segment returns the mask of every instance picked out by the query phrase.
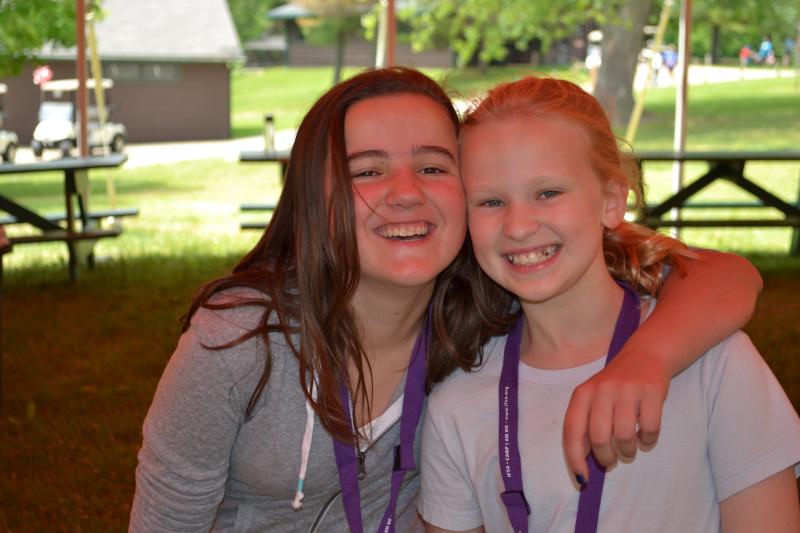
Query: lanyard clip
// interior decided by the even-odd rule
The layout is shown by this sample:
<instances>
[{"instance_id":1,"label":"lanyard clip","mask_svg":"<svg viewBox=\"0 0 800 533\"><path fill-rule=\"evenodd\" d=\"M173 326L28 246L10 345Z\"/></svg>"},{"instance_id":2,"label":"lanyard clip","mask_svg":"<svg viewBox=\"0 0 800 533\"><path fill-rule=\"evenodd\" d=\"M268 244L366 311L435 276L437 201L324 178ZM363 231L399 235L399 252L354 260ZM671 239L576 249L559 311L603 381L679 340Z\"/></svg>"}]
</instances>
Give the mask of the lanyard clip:
<instances>
[{"instance_id":1,"label":"lanyard clip","mask_svg":"<svg viewBox=\"0 0 800 533\"><path fill-rule=\"evenodd\" d=\"M407 471L414 470L416 466L413 455L413 450L409 457L404 458L402 450L403 450L402 443L395 446L394 450L393 471ZM413 449L413 445L406 448Z\"/></svg>"},{"instance_id":2,"label":"lanyard clip","mask_svg":"<svg viewBox=\"0 0 800 533\"><path fill-rule=\"evenodd\" d=\"M507 509L515 509L524 508L526 515L530 515L531 510L529 505L522 490L510 490L501 493L500 496L502 501Z\"/></svg>"}]
</instances>

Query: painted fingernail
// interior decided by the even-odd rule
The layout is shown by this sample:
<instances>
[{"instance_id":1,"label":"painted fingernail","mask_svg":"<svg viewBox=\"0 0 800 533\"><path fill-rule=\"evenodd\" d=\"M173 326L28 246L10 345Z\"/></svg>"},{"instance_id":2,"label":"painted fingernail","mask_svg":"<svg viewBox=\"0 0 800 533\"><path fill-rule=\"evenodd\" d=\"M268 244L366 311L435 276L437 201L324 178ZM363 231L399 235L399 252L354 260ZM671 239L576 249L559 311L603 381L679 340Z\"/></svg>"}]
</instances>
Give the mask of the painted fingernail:
<instances>
[{"instance_id":1,"label":"painted fingernail","mask_svg":"<svg viewBox=\"0 0 800 533\"><path fill-rule=\"evenodd\" d=\"M581 473L575 475L576 480L581 486L585 486L587 484L587 480L586 479Z\"/></svg>"}]
</instances>

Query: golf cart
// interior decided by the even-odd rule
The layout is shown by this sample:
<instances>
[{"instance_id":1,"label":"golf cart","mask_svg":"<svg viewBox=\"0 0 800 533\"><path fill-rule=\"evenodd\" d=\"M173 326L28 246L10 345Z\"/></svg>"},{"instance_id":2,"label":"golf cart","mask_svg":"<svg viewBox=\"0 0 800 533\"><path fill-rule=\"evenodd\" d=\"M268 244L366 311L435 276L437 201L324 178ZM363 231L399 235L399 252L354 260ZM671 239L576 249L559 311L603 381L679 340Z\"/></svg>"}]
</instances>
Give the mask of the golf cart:
<instances>
[{"instance_id":1,"label":"golf cart","mask_svg":"<svg viewBox=\"0 0 800 533\"><path fill-rule=\"evenodd\" d=\"M4 162L13 163L15 160L18 143L18 138L15 133L2 129L4 116L2 99L7 90L7 85L0 83L0 157Z\"/></svg>"},{"instance_id":2,"label":"golf cart","mask_svg":"<svg viewBox=\"0 0 800 533\"><path fill-rule=\"evenodd\" d=\"M42 98L39 111L38 123L33 133L31 148L35 157L41 157L46 148L58 148L64 157L69 157L72 149L77 146L77 125L78 119L75 96L78 88L78 79L63 79L45 82L41 86ZM126 130L123 124L110 122L100 123L97 106L91 102L91 95L95 86L95 79L87 79L87 97L90 101L88 107L88 125L87 138L90 151L95 148L109 149L113 152L121 152L125 147ZM110 89L114 84L111 79L102 79L102 90Z\"/></svg>"}]
</instances>

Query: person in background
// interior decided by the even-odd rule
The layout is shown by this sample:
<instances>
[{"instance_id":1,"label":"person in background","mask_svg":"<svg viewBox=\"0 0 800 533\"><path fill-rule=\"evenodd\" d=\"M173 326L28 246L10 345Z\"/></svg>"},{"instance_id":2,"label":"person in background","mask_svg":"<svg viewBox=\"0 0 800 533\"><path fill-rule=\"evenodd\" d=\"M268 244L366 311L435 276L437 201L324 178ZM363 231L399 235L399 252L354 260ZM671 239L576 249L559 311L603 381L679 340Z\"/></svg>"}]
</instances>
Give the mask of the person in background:
<instances>
[{"instance_id":1,"label":"person in background","mask_svg":"<svg viewBox=\"0 0 800 533\"><path fill-rule=\"evenodd\" d=\"M666 48L662 52L663 64L667 69L671 80L674 80L674 70L677 64L678 60L678 55L674 45L669 43Z\"/></svg>"},{"instance_id":2,"label":"person in background","mask_svg":"<svg viewBox=\"0 0 800 533\"><path fill-rule=\"evenodd\" d=\"M774 46L771 39L771 36L765 35L761 43L760 44L757 57L759 62L770 66L775 64L775 55Z\"/></svg>"},{"instance_id":3,"label":"person in background","mask_svg":"<svg viewBox=\"0 0 800 533\"><path fill-rule=\"evenodd\" d=\"M783 44L784 46L784 52L782 58L782 66L785 68L789 68L797 64L797 43L795 39L791 36L787 36L784 40Z\"/></svg>"},{"instance_id":4,"label":"person in background","mask_svg":"<svg viewBox=\"0 0 800 533\"><path fill-rule=\"evenodd\" d=\"M742 71L749 65L750 61L757 57L757 56L749 45L745 44L740 48L739 53L739 60L740 68Z\"/></svg>"},{"instance_id":5,"label":"person in background","mask_svg":"<svg viewBox=\"0 0 800 533\"><path fill-rule=\"evenodd\" d=\"M364 72L331 88L314 104L299 126L280 199L264 236L229 274L204 286L191 304L179 343L162 376L144 424L130 524L130 531L206 531L359 532L421 530L414 503L419 484L417 427L427 392L456 368L470 369L479 363L480 347L493 336L507 331L508 322L488 322L474 312L473 258L466 240L466 211L458 157L458 118L447 95L433 80L412 69L392 68ZM634 417L642 428L641 439L652 443L658 434L660 412L670 375L749 319L761 280L748 262L732 255L708 253L687 267L687 275L671 274L662 292L661 313L632 337L611 367L583 385L565 424L574 429L575 439L564 444L576 471L585 468L587 426L597 454L610 462L617 457L610 433L621 418ZM695 324L713 315L714 323L698 331ZM595 426L609 430L605 437L595 438Z\"/></svg>"},{"instance_id":6,"label":"person in background","mask_svg":"<svg viewBox=\"0 0 800 533\"><path fill-rule=\"evenodd\" d=\"M800 420L774 376L744 333L730 335L672 380L663 411L662 432L657 447L607 470L593 460L590 473L573 476L562 454L562 415L569 407L574 387L601 370L635 331L647 324L660 305L656 300L666 264L679 271L696 256L679 241L624 220L629 189L640 192L636 167L622 156L603 110L593 97L569 81L530 77L496 87L465 119L461 139L462 175L466 193L472 246L485 283L477 299L478 313L493 321L514 320L510 334L491 340L479 371L457 371L434 389L429 399L422 435L421 494L417 506L431 533L446 531L493 532L639 532L705 531L793 533L800 530L800 509L795 478L800 457ZM615 427L614 439L623 457L633 458L637 451L629 438L637 429L636 419L628 418ZM698 333L714 321L708 320L696 324ZM589 440L597 438L596 428L590 427Z\"/></svg>"}]
</instances>

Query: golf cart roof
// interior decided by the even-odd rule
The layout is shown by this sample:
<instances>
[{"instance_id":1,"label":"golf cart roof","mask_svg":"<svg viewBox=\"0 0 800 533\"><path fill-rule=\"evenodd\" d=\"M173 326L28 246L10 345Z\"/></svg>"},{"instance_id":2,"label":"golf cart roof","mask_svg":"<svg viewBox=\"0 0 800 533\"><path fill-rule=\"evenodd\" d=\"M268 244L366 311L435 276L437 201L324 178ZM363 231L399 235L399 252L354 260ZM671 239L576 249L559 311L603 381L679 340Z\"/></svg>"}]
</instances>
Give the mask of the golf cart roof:
<instances>
[{"instance_id":1,"label":"golf cart roof","mask_svg":"<svg viewBox=\"0 0 800 533\"><path fill-rule=\"evenodd\" d=\"M46 82L41 85L42 91L62 92L77 91L78 87L78 79L61 79ZM105 89L109 89L113 87L113 80L109 79L102 79L102 87ZM87 91L95 88L95 80L89 77L86 81Z\"/></svg>"}]
</instances>

